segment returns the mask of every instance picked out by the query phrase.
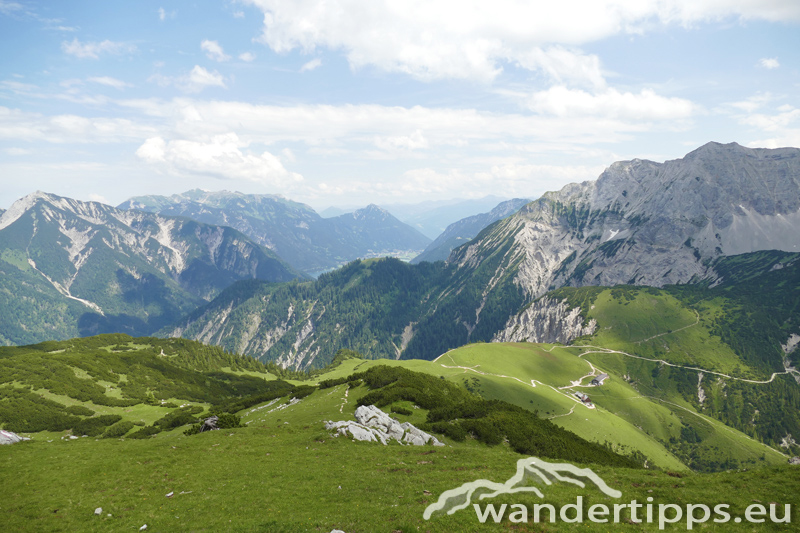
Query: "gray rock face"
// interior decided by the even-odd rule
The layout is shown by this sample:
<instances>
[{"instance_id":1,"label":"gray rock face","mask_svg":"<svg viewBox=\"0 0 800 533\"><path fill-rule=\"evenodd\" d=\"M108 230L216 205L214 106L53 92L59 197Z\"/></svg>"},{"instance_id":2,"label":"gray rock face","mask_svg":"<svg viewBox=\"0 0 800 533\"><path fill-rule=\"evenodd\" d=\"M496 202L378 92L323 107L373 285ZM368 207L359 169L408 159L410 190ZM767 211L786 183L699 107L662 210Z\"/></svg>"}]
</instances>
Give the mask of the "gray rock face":
<instances>
[{"instance_id":1,"label":"gray rock face","mask_svg":"<svg viewBox=\"0 0 800 533\"><path fill-rule=\"evenodd\" d=\"M578 337L594 333L597 328L596 322L593 318L585 324L579 308L570 309L565 299L559 302L545 296L533 303L517 315L511 317L507 323L505 328L496 334L492 342L516 342L557 343L568 344Z\"/></svg>"},{"instance_id":2,"label":"gray rock face","mask_svg":"<svg viewBox=\"0 0 800 533\"><path fill-rule=\"evenodd\" d=\"M371 442L380 442L385 445L392 440L413 445L424 445L430 443L436 446L445 446L433 436L417 428L408 422L402 423L392 418L374 405L362 406L357 408L355 414L357 422L348 421L326 422L325 426L326 430L336 430L337 435L345 436L349 435L355 440Z\"/></svg>"},{"instance_id":3,"label":"gray rock face","mask_svg":"<svg viewBox=\"0 0 800 533\"><path fill-rule=\"evenodd\" d=\"M716 276L708 264L717 257L770 249L800 252L800 150L795 148L769 149L750 149L734 144L709 143L680 159L659 163L637 159L614 163L595 181L567 185L559 191L547 193L540 199L527 205L468 246L455 250L447 260L461 267L473 267L510 238L515 244L504 258L504 264L517 269L516 283L533 299L547 292L551 287L629 284L660 286Z\"/></svg>"},{"instance_id":4,"label":"gray rock face","mask_svg":"<svg viewBox=\"0 0 800 533\"><path fill-rule=\"evenodd\" d=\"M0 430L0 445L10 444L14 444L22 441L31 440L28 438L22 437L12 432L5 430Z\"/></svg>"}]
</instances>

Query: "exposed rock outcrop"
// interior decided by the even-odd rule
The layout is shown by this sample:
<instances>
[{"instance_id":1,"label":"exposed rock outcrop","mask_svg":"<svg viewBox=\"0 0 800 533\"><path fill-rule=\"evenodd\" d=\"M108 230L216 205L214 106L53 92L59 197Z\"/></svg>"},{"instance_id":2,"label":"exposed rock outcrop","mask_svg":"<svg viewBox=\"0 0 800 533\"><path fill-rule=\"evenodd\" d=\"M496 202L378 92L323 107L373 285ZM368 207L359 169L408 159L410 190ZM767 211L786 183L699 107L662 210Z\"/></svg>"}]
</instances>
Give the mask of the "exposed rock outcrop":
<instances>
[{"instance_id":1,"label":"exposed rock outcrop","mask_svg":"<svg viewBox=\"0 0 800 533\"><path fill-rule=\"evenodd\" d=\"M431 443L435 446L445 446L433 436L417 428L408 422L402 423L392 418L374 405L369 406L361 406L356 409L355 415L357 422L350 421L326 422L325 428L329 430L336 430L336 434L344 436L350 435L354 440L373 442L380 442L385 445L391 440L395 440L402 444L423 445Z\"/></svg>"},{"instance_id":2,"label":"exposed rock outcrop","mask_svg":"<svg viewBox=\"0 0 800 533\"><path fill-rule=\"evenodd\" d=\"M496 342L516 342L557 343L568 344L578 337L594 333L597 327L596 322L593 318L586 324L578 307L570 309L566 300L556 301L544 296L533 303L517 315L511 317L502 331L498 332L492 340Z\"/></svg>"},{"instance_id":3,"label":"exposed rock outcrop","mask_svg":"<svg viewBox=\"0 0 800 533\"><path fill-rule=\"evenodd\" d=\"M17 443L22 441L31 440L28 438L20 436L15 433L5 430L0 430L0 445Z\"/></svg>"}]
</instances>

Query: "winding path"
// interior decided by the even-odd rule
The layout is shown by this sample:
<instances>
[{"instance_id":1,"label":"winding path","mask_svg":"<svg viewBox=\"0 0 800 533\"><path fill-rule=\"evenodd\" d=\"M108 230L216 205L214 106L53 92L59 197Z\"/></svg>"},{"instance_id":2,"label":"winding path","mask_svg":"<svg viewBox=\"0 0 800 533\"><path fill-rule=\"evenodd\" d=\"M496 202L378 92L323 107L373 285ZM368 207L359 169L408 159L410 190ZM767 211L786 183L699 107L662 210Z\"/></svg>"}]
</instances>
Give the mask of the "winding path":
<instances>
[{"instance_id":1,"label":"winding path","mask_svg":"<svg viewBox=\"0 0 800 533\"><path fill-rule=\"evenodd\" d=\"M755 384L767 384L773 382L776 376L798 373L797 371L789 370L782 372L774 372L771 376L769 380L753 380L731 376L726 374L701 368L674 364L668 362L662 359L655 359L638 356L617 350L590 345L576 345L574 346L564 346L560 348L593 348L594 350L583 352L577 356L581 358L586 355L593 354L617 354L629 357L652 362L657 362L663 365L683 369L696 371L719 376L729 379Z\"/></svg>"},{"instance_id":2,"label":"winding path","mask_svg":"<svg viewBox=\"0 0 800 533\"><path fill-rule=\"evenodd\" d=\"M476 365L473 367L462 366L455 363L449 351L433 361L436 362L442 357L446 355L454 365L452 366L439 363L441 367L451 369L460 369L466 372L473 372L480 375L489 376L513 380L536 389L537 384L551 389L555 392L564 397L569 399L577 404L582 405L590 409L595 409L594 405L586 405L575 397L565 393L553 386L531 379L529 383L517 377L498 374L481 371L476 369L481 365ZM588 361L585 362L594 368Z\"/></svg>"}]
</instances>

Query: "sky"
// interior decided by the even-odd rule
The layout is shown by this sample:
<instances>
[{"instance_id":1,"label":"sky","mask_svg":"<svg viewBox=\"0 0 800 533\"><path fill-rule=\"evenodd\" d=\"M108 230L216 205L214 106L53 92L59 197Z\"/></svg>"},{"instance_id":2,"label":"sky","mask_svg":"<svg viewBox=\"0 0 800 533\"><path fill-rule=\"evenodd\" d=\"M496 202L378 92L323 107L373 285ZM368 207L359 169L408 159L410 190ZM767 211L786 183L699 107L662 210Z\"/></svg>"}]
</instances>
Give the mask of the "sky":
<instances>
[{"instance_id":1,"label":"sky","mask_svg":"<svg viewBox=\"0 0 800 533\"><path fill-rule=\"evenodd\" d=\"M321 209L328 206L403 203L487 196L535 198L568 183L595 179L614 161L638 158L659 161L678 158L709 141L733 142L752 147L800 147L800 3L796 0L458 0L350 0L90 1L0 0L0 209L36 190L115 205L135 195L179 193L194 188L280 195Z\"/></svg>"}]
</instances>

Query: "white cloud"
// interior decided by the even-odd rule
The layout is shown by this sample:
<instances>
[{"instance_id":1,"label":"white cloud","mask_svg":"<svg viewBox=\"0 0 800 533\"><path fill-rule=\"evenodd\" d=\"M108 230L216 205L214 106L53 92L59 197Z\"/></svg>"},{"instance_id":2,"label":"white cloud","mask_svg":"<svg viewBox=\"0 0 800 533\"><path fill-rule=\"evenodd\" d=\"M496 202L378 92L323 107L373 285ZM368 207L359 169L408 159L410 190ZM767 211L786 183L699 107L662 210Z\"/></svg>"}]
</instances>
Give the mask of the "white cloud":
<instances>
[{"instance_id":1,"label":"white cloud","mask_svg":"<svg viewBox=\"0 0 800 533\"><path fill-rule=\"evenodd\" d=\"M39 90L39 87L33 84L26 83L22 82L18 82L13 80L5 80L0 83L0 87L11 91L17 94L23 94L21 95L30 94Z\"/></svg>"},{"instance_id":2,"label":"white cloud","mask_svg":"<svg viewBox=\"0 0 800 533\"><path fill-rule=\"evenodd\" d=\"M153 135L156 130L151 126L134 122L128 119L100 117L83 117L75 115L66 115L45 116L38 113L32 113L0 106L0 139L23 141L42 141L61 144L76 143L110 143L138 141Z\"/></svg>"},{"instance_id":3,"label":"white cloud","mask_svg":"<svg viewBox=\"0 0 800 533\"><path fill-rule=\"evenodd\" d=\"M285 148L281 150L281 154L286 161L291 162L295 162L296 158L292 150L288 148Z\"/></svg>"},{"instance_id":4,"label":"white cloud","mask_svg":"<svg viewBox=\"0 0 800 533\"><path fill-rule=\"evenodd\" d=\"M12 2L4 0L0 0L0 13L9 14L25 10L23 6L17 2Z\"/></svg>"},{"instance_id":5,"label":"white cloud","mask_svg":"<svg viewBox=\"0 0 800 533\"><path fill-rule=\"evenodd\" d=\"M207 40L203 40L201 43L201 49L206 52L206 56L210 59L219 62L229 61L230 56L225 54L222 47L217 41Z\"/></svg>"},{"instance_id":6,"label":"white cloud","mask_svg":"<svg viewBox=\"0 0 800 533\"><path fill-rule=\"evenodd\" d=\"M120 90L132 86L125 82L112 77L103 76L101 77L92 77L88 78L88 81L111 87Z\"/></svg>"},{"instance_id":7,"label":"white cloud","mask_svg":"<svg viewBox=\"0 0 800 533\"><path fill-rule=\"evenodd\" d=\"M376 137L375 141L375 145L380 148L386 150L409 150L424 149L429 147L429 143L423 134L421 130L418 129L410 135L404 136L380 137Z\"/></svg>"},{"instance_id":8,"label":"white cloud","mask_svg":"<svg viewBox=\"0 0 800 533\"><path fill-rule=\"evenodd\" d=\"M378 154L374 147L423 151L449 147L470 153L479 150L505 151L516 145L538 143L567 145L572 142L581 145L618 142L632 132L670 130L686 125L680 121L691 118L693 104L684 100L660 97L647 91L640 93L622 93L612 90L599 96L578 92L578 103L570 103L572 96L567 92L562 103L557 92L539 96L543 107L535 114L492 113L473 109L456 109L415 106L411 107L371 105L306 105L284 106L256 105L243 102L213 101L180 98L168 101L154 99L122 101L121 106L137 109L149 117L159 117L165 126L187 138L207 137L233 131L253 142L268 144L279 142L301 142L317 150L344 150L365 157L372 155L385 159L386 154Z\"/></svg>"},{"instance_id":9,"label":"white cloud","mask_svg":"<svg viewBox=\"0 0 800 533\"><path fill-rule=\"evenodd\" d=\"M238 58L243 61L247 62L251 62L255 60L256 59L256 55L251 52L244 52L239 55Z\"/></svg>"},{"instance_id":10,"label":"white cloud","mask_svg":"<svg viewBox=\"0 0 800 533\"><path fill-rule=\"evenodd\" d=\"M774 114L759 113L750 115L741 119L743 123L757 128L766 132L783 132L795 124L800 126L800 109L794 107L789 105L785 105L779 107Z\"/></svg>"},{"instance_id":11,"label":"white cloud","mask_svg":"<svg viewBox=\"0 0 800 533\"><path fill-rule=\"evenodd\" d=\"M198 93L208 87L217 87L226 88L225 79L218 71L209 71L203 67L195 65L189 73L181 76L173 77L156 74L150 77L148 81L154 81L162 86L166 86L173 85L183 92L190 93Z\"/></svg>"},{"instance_id":12,"label":"white cloud","mask_svg":"<svg viewBox=\"0 0 800 533\"><path fill-rule=\"evenodd\" d=\"M735 109L743 111L747 113L751 113L764 106L775 98L769 93L759 93L745 100L726 104L726 107L731 107Z\"/></svg>"},{"instance_id":13,"label":"white cloud","mask_svg":"<svg viewBox=\"0 0 800 533\"><path fill-rule=\"evenodd\" d=\"M99 194L95 193L90 193L88 196L89 200L93 202L97 202L102 203L108 205L112 204L111 203L107 198Z\"/></svg>"},{"instance_id":14,"label":"white cloud","mask_svg":"<svg viewBox=\"0 0 800 533\"><path fill-rule=\"evenodd\" d=\"M236 18L244 18L245 16L244 12L242 11L236 11L233 13L233 17Z\"/></svg>"},{"instance_id":15,"label":"white cloud","mask_svg":"<svg viewBox=\"0 0 800 533\"><path fill-rule=\"evenodd\" d=\"M552 46L545 49L537 47L525 53L519 55L516 60L522 67L533 71L537 70L542 72L557 83L570 82L599 88L605 86L605 80L601 70L600 60L598 56L585 54L579 50L572 50L559 46Z\"/></svg>"},{"instance_id":16,"label":"white cloud","mask_svg":"<svg viewBox=\"0 0 800 533\"><path fill-rule=\"evenodd\" d=\"M4 151L5 153L12 156L18 156L29 155L33 153L33 151L29 149L20 148L16 147L5 148Z\"/></svg>"},{"instance_id":17,"label":"white cloud","mask_svg":"<svg viewBox=\"0 0 800 533\"><path fill-rule=\"evenodd\" d=\"M286 187L300 182L304 179L299 174L288 171L277 157L266 151L257 155L242 150L249 145L241 141L235 133L225 133L204 141L176 140L167 142L161 137L148 138L135 153L147 163L164 166L172 172L208 175L224 180L239 179L269 186Z\"/></svg>"},{"instance_id":18,"label":"white cloud","mask_svg":"<svg viewBox=\"0 0 800 533\"><path fill-rule=\"evenodd\" d=\"M694 114L696 106L687 99L660 96L647 88L638 93L623 92L610 88L594 94L581 90L571 89L561 86L555 86L547 90L532 94L528 101L528 107L535 112L563 117L570 116L600 116L631 121L666 121L688 119Z\"/></svg>"},{"instance_id":19,"label":"white cloud","mask_svg":"<svg viewBox=\"0 0 800 533\"><path fill-rule=\"evenodd\" d=\"M760 58L758 65L769 70L780 68L780 64L777 58Z\"/></svg>"},{"instance_id":20,"label":"white cloud","mask_svg":"<svg viewBox=\"0 0 800 533\"><path fill-rule=\"evenodd\" d=\"M89 42L81 43L76 37L72 42L63 41L61 45L62 51L70 55L80 58L84 58L99 59L101 54L117 54L132 53L136 51L136 47L130 44L105 40L101 42Z\"/></svg>"},{"instance_id":21,"label":"white cloud","mask_svg":"<svg viewBox=\"0 0 800 533\"><path fill-rule=\"evenodd\" d=\"M758 147L775 148L791 146L800 147L800 109L793 104L782 103L786 97L782 97L768 93L758 93L743 101L728 103L715 110L720 113L729 115L740 124L752 129L748 136L758 135L760 138L746 143L751 147Z\"/></svg>"},{"instance_id":22,"label":"white cloud","mask_svg":"<svg viewBox=\"0 0 800 533\"><path fill-rule=\"evenodd\" d=\"M576 0L565 2L521 2L517 0L465 0L456 4L449 0L398 2L390 0L372 0L367 8L354 0L243 0L263 10L264 26L260 40L278 53L298 49L307 53L321 47L345 52L352 67L372 66L386 71L406 73L419 79L464 78L488 81L494 79L501 70L505 61L517 63L526 68L539 68L562 79L583 73L590 79L598 79L593 57L573 52L577 61L562 67L552 58L531 56L531 50L541 49L546 57L549 45L563 45L561 51L615 35L641 33L652 27L677 24L688 27L700 23L730 19L761 19L773 21L800 20L800 4L794 0L740 0L733 2L718 0ZM556 54L558 47L548 54Z\"/></svg>"},{"instance_id":23,"label":"white cloud","mask_svg":"<svg viewBox=\"0 0 800 533\"><path fill-rule=\"evenodd\" d=\"M325 198L328 203L336 196L343 199L366 195L374 200L382 198L398 201L419 201L420 196L434 197L451 196L479 198L492 193L510 197L524 197L535 199L548 190L557 190L566 184L597 178L605 167L601 166L542 165L524 164L508 161L472 171L455 168L440 170L429 167L414 168L403 173L401 178L381 180L348 180L344 182L324 182L307 190L306 194L313 198Z\"/></svg>"},{"instance_id":24,"label":"white cloud","mask_svg":"<svg viewBox=\"0 0 800 533\"><path fill-rule=\"evenodd\" d=\"M161 22L165 21L168 18L173 19L176 17L177 13L175 10L168 12L162 7L160 7L157 11L158 17Z\"/></svg>"},{"instance_id":25,"label":"white cloud","mask_svg":"<svg viewBox=\"0 0 800 533\"><path fill-rule=\"evenodd\" d=\"M322 65L322 60L319 58L315 58L302 65L299 72L303 72L315 70Z\"/></svg>"},{"instance_id":26,"label":"white cloud","mask_svg":"<svg viewBox=\"0 0 800 533\"><path fill-rule=\"evenodd\" d=\"M207 87L226 87L223 76L216 71L210 72L204 68L196 65L189 74L187 78L182 82L182 86L186 92L198 92Z\"/></svg>"}]
</instances>

